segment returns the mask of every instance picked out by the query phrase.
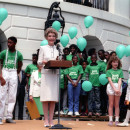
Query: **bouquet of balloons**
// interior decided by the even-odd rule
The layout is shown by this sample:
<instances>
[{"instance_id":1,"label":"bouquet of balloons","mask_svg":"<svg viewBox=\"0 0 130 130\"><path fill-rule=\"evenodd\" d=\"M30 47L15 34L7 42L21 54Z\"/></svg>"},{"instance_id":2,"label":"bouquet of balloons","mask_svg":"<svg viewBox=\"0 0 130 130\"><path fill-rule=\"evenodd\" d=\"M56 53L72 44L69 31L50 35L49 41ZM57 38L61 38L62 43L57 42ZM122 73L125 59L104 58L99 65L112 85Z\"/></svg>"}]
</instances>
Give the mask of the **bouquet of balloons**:
<instances>
[{"instance_id":1,"label":"bouquet of balloons","mask_svg":"<svg viewBox=\"0 0 130 130\"><path fill-rule=\"evenodd\" d=\"M74 39L76 36L78 32L77 28L73 26L69 28L68 31L68 35L62 35L60 38L60 42L64 48L65 47L67 46L69 42L69 38L72 39ZM82 51L83 51L87 45L87 40L85 38L81 37L77 39L77 45L81 52ZM85 27L88 28L93 24L94 20L92 16L87 16L86 18L85 16L84 23ZM53 28L58 32L60 30L61 26L60 22L58 21L54 21L52 25L52 29ZM41 46L47 45L48 44L46 40L43 40L40 45Z\"/></svg>"}]
</instances>

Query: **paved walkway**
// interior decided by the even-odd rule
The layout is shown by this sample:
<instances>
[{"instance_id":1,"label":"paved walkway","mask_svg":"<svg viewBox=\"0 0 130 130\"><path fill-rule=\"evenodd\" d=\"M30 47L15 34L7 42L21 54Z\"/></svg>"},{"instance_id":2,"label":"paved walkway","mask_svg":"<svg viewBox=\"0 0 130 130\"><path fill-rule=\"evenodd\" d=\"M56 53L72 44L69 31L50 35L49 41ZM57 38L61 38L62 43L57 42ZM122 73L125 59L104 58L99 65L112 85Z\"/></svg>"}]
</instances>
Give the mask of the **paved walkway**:
<instances>
[{"instance_id":1,"label":"paved walkway","mask_svg":"<svg viewBox=\"0 0 130 130\"><path fill-rule=\"evenodd\" d=\"M118 127L112 126L114 127L110 127L106 124L108 124L108 122L94 121L61 121L62 122L60 123L66 127L71 127L72 129L73 130L130 130L130 126L128 127ZM49 128L45 128L43 125L43 121L39 120L24 120L22 121L18 120L17 119L16 124L9 124L5 123L4 125L0 125L0 130L46 130ZM54 123L57 123L57 121L54 121Z\"/></svg>"}]
</instances>

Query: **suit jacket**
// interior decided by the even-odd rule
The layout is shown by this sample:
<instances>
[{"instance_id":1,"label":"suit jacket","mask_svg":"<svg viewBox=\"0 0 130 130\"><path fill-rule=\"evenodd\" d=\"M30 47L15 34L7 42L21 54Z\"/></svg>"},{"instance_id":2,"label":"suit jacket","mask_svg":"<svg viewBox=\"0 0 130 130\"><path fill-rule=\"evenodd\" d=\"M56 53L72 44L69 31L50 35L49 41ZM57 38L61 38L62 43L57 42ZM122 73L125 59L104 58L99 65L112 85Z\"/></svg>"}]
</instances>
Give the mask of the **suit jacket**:
<instances>
[{"instance_id":1,"label":"suit jacket","mask_svg":"<svg viewBox=\"0 0 130 130\"><path fill-rule=\"evenodd\" d=\"M40 93L41 83L41 78L38 77L38 70L36 71L31 74L31 78L30 89L29 95L32 95L34 97L40 97Z\"/></svg>"}]
</instances>

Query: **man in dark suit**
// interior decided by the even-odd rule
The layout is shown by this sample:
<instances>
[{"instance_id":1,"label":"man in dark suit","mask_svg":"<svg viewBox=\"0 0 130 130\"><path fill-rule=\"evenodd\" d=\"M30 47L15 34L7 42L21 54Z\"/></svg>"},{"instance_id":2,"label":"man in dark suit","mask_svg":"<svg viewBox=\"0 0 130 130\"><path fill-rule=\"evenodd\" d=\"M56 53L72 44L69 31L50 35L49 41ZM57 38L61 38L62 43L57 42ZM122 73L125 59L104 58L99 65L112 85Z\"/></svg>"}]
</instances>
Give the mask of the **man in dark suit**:
<instances>
[{"instance_id":1,"label":"man in dark suit","mask_svg":"<svg viewBox=\"0 0 130 130\"><path fill-rule=\"evenodd\" d=\"M27 83L26 78L26 76L24 72L25 71L21 71L18 76L18 84L17 93L16 102L13 114L13 119L15 119L15 110L17 102L18 102L18 120L23 120L23 113L24 103L25 91L25 87Z\"/></svg>"}]
</instances>

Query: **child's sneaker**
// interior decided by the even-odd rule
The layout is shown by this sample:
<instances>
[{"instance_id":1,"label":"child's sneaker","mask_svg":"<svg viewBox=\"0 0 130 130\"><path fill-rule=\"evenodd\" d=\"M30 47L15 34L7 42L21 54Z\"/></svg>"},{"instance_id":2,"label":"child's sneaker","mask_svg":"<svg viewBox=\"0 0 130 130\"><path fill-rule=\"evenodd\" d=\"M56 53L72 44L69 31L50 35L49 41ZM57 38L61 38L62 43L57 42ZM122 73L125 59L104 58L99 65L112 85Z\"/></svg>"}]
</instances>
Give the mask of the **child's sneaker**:
<instances>
[{"instance_id":1,"label":"child's sneaker","mask_svg":"<svg viewBox=\"0 0 130 130\"><path fill-rule=\"evenodd\" d=\"M56 110L55 115L58 115L58 111L57 112Z\"/></svg>"},{"instance_id":2,"label":"child's sneaker","mask_svg":"<svg viewBox=\"0 0 130 130\"><path fill-rule=\"evenodd\" d=\"M115 125L116 127L119 123L119 121L115 121Z\"/></svg>"},{"instance_id":3,"label":"child's sneaker","mask_svg":"<svg viewBox=\"0 0 130 130\"><path fill-rule=\"evenodd\" d=\"M73 112L70 111L69 113L68 111L68 115L71 116L73 115Z\"/></svg>"},{"instance_id":4,"label":"child's sneaker","mask_svg":"<svg viewBox=\"0 0 130 130\"><path fill-rule=\"evenodd\" d=\"M80 116L79 112L75 112L75 116Z\"/></svg>"},{"instance_id":5,"label":"child's sneaker","mask_svg":"<svg viewBox=\"0 0 130 130\"><path fill-rule=\"evenodd\" d=\"M95 115L98 119L100 117L100 113L96 113Z\"/></svg>"},{"instance_id":6,"label":"child's sneaker","mask_svg":"<svg viewBox=\"0 0 130 130\"><path fill-rule=\"evenodd\" d=\"M108 125L111 126L113 126L113 121L109 121Z\"/></svg>"},{"instance_id":7,"label":"child's sneaker","mask_svg":"<svg viewBox=\"0 0 130 130\"><path fill-rule=\"evenodd\" d=\"M0 117L0 125L3 125L2 119Z\"/></svg>"},{"instance_id":8,"label":"child's sneaker","mask_svg":"<svg viewBox=\"0 0 130 130\"><path fill-rule=\"evenodd\" d=\"M86 114L87 113L83 112L79 114L82 116L86 116Z\"/></svg>"},{"instance_id":9,"label":"child's sneaker","mask_svg":"<svg viewBox=\"0 0 130 130\"><path fill-rule=\"evenodd\" d=\"M67 115L68 111L68 109L64 109L63 111L64 115Z\"/></svg>"},{"instance_id":10,"label":"child's sneaker","mask_svg":"<svg viewBox=\"0 0 130 130\"><path fill-rule=\"evenodd\" d=\"M60 111L60 114L63 115L64 114L63 111Z\"/></svg>"},{"instance_id":11,"label":"child's sneaker","mask_svg":"<svg viewBox=\"0 0 130 130\"><path fill-rule=\"evenodd\" d=\"M88 114L88 118L91 118L92 116L92 112L89 112Z\"/></svg>"}]
</instances>

